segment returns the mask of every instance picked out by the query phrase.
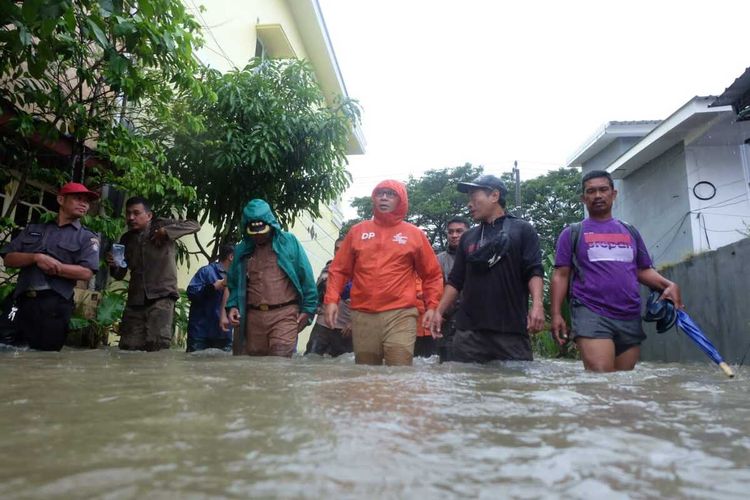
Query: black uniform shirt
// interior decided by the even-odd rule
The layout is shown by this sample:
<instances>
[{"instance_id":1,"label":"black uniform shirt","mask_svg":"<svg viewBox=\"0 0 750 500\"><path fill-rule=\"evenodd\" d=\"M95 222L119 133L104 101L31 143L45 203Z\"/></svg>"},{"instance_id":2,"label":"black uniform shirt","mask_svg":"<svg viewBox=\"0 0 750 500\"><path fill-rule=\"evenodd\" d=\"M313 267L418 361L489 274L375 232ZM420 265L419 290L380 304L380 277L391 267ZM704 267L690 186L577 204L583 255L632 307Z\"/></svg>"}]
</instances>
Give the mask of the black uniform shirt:
<instances>
[{"instance_id":1,"label":"black uniform shirt","mask_svg":"<svg viewBox=\"0 0 750 500\"><path fill-rule=\"evenodd\" d=\"M533 227L527 222L508 214L496 220L491 224L483 223L465 232L462 236L456 252L455 261L447 282L462 293L460 306L456 314L457 328L463 330L487 330L506 333L525 333L528 308L528 281L535 276L544 277L539 239ZM486 264L469 262L469 256L497 238L502 230L508 238L507 252L495 264L488 268Z\"/></svg>"},{"instance_id":2,"label":"black uniform shirt","mask_svg":"<svg viewBox=\"0 0 750 500\"><path fill-rule=\"evenodd\" d=\"M42 224L28 224L22 232L0 251L0 256L4 257L9 253L17 252L26 253L40 253L48 255L65 264L78 265L90 269L95 273L99 266L99 239L97 235L81 225L79 220L60 226L54 221ZM36 264L21 268L15 290L16 296L30 290L46 290L51 289L67 299L72 297L75 280L63 277L45 274Z\"/></svg>"}]
</instances>

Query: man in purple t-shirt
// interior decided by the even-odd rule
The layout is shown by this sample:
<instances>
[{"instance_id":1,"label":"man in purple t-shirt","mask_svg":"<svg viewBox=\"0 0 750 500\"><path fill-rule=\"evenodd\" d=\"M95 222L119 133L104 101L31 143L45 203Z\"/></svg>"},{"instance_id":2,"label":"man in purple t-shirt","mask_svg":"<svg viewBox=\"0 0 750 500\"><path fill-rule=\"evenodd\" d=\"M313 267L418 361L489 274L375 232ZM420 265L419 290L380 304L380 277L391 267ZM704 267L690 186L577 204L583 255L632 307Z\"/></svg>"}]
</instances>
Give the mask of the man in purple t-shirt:
<instances>
[{"instance_id":1,"label":"man in purple t-shirt","mask_svg":"<svg viewBox=\"0 0 750 500\"><path fill-rule=\"evenodd\" d=\"M612 207L617 195L611 175L604 171L593 171L585 174L582 181L583 193L581 198L590 216L580 224L578 242L572 241L571 228L566 228L558 239L551 295L552 333L561 345L567 340L567 326L560 311L570 288L571 337L576 341L586 370L602 372L633 369L639 358L641 343L646 337L641 324L641 307L639 283L663 291L661 298L670 300L678 307L683 307L679 287L659 274L653 267L643 240L637 232L612 216ZM576 258L571 254L576 243Z\"/></svg>"}]
</instances>

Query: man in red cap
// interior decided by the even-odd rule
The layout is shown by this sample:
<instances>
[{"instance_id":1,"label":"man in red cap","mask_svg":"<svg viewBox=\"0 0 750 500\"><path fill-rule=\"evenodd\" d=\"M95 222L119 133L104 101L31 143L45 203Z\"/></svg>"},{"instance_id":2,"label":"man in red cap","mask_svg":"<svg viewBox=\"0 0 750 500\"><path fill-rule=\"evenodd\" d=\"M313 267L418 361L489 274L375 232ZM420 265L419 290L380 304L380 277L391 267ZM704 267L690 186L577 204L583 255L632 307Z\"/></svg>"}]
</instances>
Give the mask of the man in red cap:
<instances>
[{"instance_id":1,"label":"man in red cap","mask_svg":"<svg viewBox=\"0 0 750 500\"><path fill-rule=\"evenodd\" d=\"M73 308L73 289L76 281L88 281L99 268L99 239L97 235L81 225L80 218L88 212L91 201L98 199L98 195L86 188L83 184L70 182L64 185L58 192L57 201L60 207L56 220L45 223L30 224L0 252L6 267L20 268L14 295L18 309L16 318L21 343L27 342L31 348L48 351L60 351L65 341Z\"/></svg>"},{"instance_id":2,"label":"man in red cap","mask_svg":"<svg viewBox=\"0 0 750 500\"><path fill-rule=\"evenodd\" d=\"M324 302L328 324L336 324L341 293L348 280L353 280L350 300L353 342L356 364L411 365L417 333L417 288L415 276L421 278L425 308L425 324L430 322L443 290L443 275L435 254L424 233L417 227L403 220L409 210L406 188L400 181L386 180L377 185L372 194L374 218L356 225L348 232L340 249L331 264Z\"/></svg>"}]
</instances>

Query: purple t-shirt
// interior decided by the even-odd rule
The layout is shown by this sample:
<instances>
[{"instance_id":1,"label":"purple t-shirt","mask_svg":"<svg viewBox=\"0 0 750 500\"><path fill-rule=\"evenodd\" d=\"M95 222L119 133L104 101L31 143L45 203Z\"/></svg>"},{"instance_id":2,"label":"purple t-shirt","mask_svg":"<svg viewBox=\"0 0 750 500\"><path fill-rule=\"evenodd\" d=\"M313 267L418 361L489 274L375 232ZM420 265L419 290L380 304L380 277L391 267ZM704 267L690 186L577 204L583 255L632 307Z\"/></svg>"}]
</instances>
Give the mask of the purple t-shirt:
<instances>
[{"instance_id":1,"label":"purple t-shirt","mask_svg":"<svg viewBox=\"0 0 750 500\"><path fill-rule=\"evenodd\" d=\"M558 240L556 252L555 267L571 267L572 296L597 314L614 319L627 320L640 318L641 306L639 284L637 280L637 270L652 267L652 262L642 239L639 234L635 241L628 229L616 219L605 221L596 221L588 218L583 221L577 252L578 265L583 275L583 281L573 274L571 252L572 248L570 227L565 228Z\"/></svg>"}]
</instances>

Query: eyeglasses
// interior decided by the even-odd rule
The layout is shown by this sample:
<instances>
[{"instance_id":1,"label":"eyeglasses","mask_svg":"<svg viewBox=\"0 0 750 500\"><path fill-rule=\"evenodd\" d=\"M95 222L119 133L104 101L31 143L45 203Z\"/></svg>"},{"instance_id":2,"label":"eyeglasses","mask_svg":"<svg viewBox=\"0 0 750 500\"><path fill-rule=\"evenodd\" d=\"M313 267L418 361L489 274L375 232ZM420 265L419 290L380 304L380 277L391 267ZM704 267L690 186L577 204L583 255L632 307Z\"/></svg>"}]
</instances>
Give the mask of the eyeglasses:
<instances>
[{"instance_id":1,"label":"eyeglasses","mask_svg":"<svg viewBox=\"0 0 750 500\"><path fill-rule=\"evenodd\" d=\"M383 190L378 190L374 193L376 198L385 197L391 199L397 198L398 194L394 191L389 189L381 189Z\"/></svg>"}]
</instances>

